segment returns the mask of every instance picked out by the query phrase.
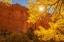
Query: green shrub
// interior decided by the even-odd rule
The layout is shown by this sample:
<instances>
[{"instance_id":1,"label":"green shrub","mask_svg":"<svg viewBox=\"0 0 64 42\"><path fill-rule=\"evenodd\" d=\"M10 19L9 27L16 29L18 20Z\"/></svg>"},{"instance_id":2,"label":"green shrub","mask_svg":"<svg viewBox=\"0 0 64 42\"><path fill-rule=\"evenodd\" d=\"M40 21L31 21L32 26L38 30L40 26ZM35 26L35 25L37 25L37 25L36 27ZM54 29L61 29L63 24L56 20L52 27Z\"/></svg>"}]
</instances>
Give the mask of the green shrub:
<instances>
[{"instance_id":1,"label":"green shrub","mask_svg":"<svg viewBox=\"0 0 64 42\"><path fill-rule=\"evenodd\" d=\"M40 42L40 41L36 35L34 35L33 42Z\"/></svg>"},{"instance_id":2,"label":"green shrub","mask_svg":"<svg viewBox=\"0 0 64 42\"><path fill-rule=\"evenodd\" d=\"M33 40L34 34L34 29L31 27L30 27L27 32L27 35L30 40Z\"/></svg>"},{"instance_id":3,"label":"green shrub","mask_svg":"<svg viewBox=\"0 0 64 42\"><path fill-rule=\"evenodd\" d=\"M12 34L9 39L9 42L29 42L29 41L28 37L24 34Z\"/></svg>"}]
</instances>

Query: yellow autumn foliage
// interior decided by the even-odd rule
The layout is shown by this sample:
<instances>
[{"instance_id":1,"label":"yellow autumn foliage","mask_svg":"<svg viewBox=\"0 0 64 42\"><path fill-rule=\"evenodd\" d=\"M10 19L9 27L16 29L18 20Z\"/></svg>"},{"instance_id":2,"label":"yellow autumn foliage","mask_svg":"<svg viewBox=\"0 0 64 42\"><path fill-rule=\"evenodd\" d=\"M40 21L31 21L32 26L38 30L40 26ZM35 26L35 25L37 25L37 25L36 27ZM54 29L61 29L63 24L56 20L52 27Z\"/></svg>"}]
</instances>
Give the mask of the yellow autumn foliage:
<instances>
[{"instance_id":1,"label":"yellow autumn foliage","mask_svg":"<svg viewBox=\"0 0 64 42\"><path fill-rule=\"evenodd\" d=\"M47 41L52 39L56 41L64 41L64 18L61 18L64 16L62 15L63 16L59 15L56 17L54 14L55 18L53 19L57 18L58 20L55 22L51 21L53 22L49 22L50 28L47 30L46 30L41 26L39 26L39 30L36 31L35 29L34 34L38 36L39 38L38 39L42 40ZM39 32L39 33L38 34L38 32ZM40 36L41 36L41 37L40 38Z\"/></svg>"},{"instance_id":2,"label":"yellow autumn foliage","mask_svg":"<svg viewBox=\"0 0 64 42\"><path fill-rule=\"evenodd\" d=\"M64 41L64 35L60 33L56 32L58 31L56 28L56 30L49 28L51 29L45 30L43 27L39 26L40 30L35 30L34 33L36 35L40 38L37 38L41 40L47 41L52 39L56 41Z\"/></svg>"},{"instance_id":3,"label":"yellow autumn foliage","mask_svg":"<svg viewBox=\"0 0 64 42\"><path fill-rule=\"evenodd\" d=\"M7 3L12 4L12 0L0 0L2 2L3 2Z\"/></svg>"},{"instance_id":4,"label":"yellow autumn foliage","mask_svg":"<svg viewBox=\"0 0 64 42\"><path fill-rule=\"evenodd\" d=\"M34 33L36 35L40 38L37 38L41 40L47 41L52 39L56 41L64 41L64 0L30 0L27 2L29 11L28 12L30 16L27 21L27 22L31 23L30 22L34 24L35 23L37 22L35 21L42 19L42 18L40 17L45 16L47 15L49 10L50 10L51 7L53 7L53 11L54 10L52 14L51 20L53 21L49 22L50 28L47 30L41 26L37 27L39 28L39 30L35 30ZM42 11L39 10L40 5L41 6L44 7L44 10ZM42 8L41 7L41 9L42 9ZM55 22L54 23L54 21L55 21Z\"/></svg>"}]
</instances>

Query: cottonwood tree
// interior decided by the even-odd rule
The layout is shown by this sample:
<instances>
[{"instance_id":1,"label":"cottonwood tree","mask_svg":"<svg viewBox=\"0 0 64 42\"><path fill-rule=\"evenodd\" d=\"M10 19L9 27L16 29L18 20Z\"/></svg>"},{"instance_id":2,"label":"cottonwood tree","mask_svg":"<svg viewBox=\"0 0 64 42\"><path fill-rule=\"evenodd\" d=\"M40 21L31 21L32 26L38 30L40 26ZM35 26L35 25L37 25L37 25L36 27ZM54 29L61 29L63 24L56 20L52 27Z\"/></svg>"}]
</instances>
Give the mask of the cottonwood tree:
<instances>
[{"instance_id":1,"label":"cottonwood tree","mask_svg":"<svg viewBox=\"0 0 64 42\"><path fill-rule=\"evenodd\" d=\"M35 22L42 19L41 17L44 16L45 17L48 13L52 14L51 20L53 21L49 22L50 28L47 30L46 30L41 26L39 26L40 30L36 30L34 31L35 35L39 36L39 39L46 41L53 39L53 40L57 41L55 42L61 41L59 42L64 41L64 0L28 0L27 5L28 3L28 10L29 8L28 12L30 16L29 17L27 21L27 22L35 24L33 23L37 23ZM40 37L41 35L41 39Z\"/></svg>"}]
</instances>

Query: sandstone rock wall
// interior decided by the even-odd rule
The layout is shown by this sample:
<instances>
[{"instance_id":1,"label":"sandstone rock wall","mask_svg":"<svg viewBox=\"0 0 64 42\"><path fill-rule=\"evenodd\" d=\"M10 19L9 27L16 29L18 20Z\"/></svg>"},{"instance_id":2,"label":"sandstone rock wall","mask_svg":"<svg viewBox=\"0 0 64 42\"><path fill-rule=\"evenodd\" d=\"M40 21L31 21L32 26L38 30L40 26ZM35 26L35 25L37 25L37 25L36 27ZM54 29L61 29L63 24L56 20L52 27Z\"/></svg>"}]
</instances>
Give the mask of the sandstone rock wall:
<instances>
[{"instance_id":1,"label":"sandstone rock wall","mask_svg":"<svg viewBox=\"0 0 64 42\"><path fill-rule=\"evenodd\" d=\"M39 27L40 25L47 29L48 28L49 28L48 22L52 20L50 18L51 16L49 13L46 17L42 17L42 20L38 20L35 24L27 23L27 18L28 20L29 14L27 12L28 9L26 7L22 6L19 4L12 4L11 6L7 6L5 3L1 3L0 1L0 30L3 29L7 29L7 30L15 33L19 33L21 31L26 32L27 30L27 28L32 27L35 29L38 29L38 25Z\"/></svg>"}]
</instances>

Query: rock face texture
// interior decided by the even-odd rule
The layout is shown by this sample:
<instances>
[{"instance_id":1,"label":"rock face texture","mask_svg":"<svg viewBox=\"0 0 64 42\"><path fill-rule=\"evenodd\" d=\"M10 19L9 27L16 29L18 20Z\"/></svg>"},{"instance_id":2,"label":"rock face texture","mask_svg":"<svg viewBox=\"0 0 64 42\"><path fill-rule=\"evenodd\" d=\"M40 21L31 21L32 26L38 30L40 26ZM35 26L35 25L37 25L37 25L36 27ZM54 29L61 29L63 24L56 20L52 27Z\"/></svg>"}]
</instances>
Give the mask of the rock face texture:
<instances>
[{"instance_id":1,"label":"rock face texture","mask_svg":"<svg viewBox=\"0 0 64 42\"><path fill-rule=\"evenodd\" d=\"M10 6L8 6L4 3L0 2L0 30L5 29L6 29L11 32L15 33L19 33L21 31L26 32L29 27L33 27L34 29L38 29L38 25L39 27L40 25L47 29L48 28L49 28L48 22L52 21L51 20L50 18L51 16L49 13L46 17L42 17L42 20L38 20L35 24L27 23L27 20L29 16L28 12L27 14L28 9L26 7L22 6L19 4L13 4Z\"/></svg>"}]
</instances>

